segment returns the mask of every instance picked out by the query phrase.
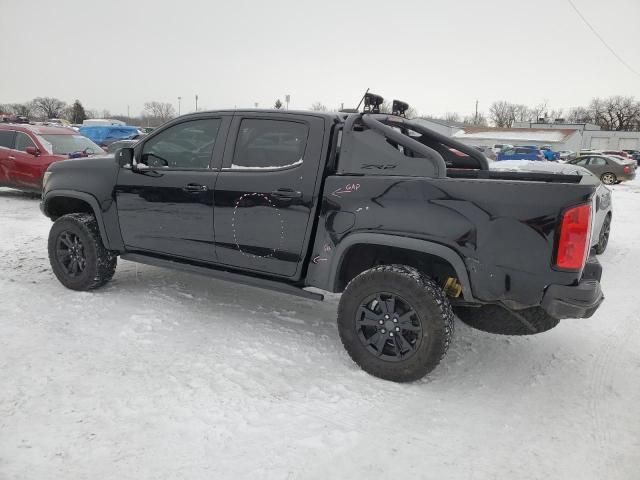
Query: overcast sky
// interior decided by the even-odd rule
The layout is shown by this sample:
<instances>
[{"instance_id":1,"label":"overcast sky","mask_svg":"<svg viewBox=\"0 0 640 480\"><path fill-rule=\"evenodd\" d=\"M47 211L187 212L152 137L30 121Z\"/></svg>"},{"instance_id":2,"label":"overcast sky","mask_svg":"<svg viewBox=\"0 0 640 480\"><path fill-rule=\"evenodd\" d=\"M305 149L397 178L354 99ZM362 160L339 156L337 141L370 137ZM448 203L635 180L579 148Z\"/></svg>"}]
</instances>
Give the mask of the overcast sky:
<instances>
[{"instance_id":1,"label":"overcast sky","mask_svg":"<svg viewBox=\"0 0 640 480\"><path fill-rule=\"evenodd\" d=\"M107 109L113 114L138 114L146 101L155 100L176 103L178 95L182 97L182 113L193 110L195 93L199 95L199 106L210 108L271 107L276 99L291 94L291 108L307 109L317 100L330 107L355 106L366 87L385 97L405 100L424 114L471 113L477 98L484 112L492 101L501 99L534 105L546 99L552 107L568 107L587 103L592 97L619 94L640 97L640 77L627 70L584 24L566 0L418 0L414 1L278 0L174 0L0 0L0 73L0 103L24 102L38 96L54 96L69 102L79 98L88 109ZM603 37L629 65L640 72L640 0L572 0Z\"/></svg>"}]
</instances>

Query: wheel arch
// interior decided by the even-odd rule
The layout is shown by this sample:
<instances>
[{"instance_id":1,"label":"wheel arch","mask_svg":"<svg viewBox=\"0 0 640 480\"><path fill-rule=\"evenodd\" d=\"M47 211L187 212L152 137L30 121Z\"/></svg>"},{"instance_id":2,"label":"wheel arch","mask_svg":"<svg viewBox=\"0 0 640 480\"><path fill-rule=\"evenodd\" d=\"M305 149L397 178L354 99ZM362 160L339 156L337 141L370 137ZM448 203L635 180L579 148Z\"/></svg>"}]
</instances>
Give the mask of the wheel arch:
<instances>
[{"instance_id":1,"label":"wheel arch","mask_svg":"<svg viewBox=\"0 0 640 480\"><path fill-rule=\"evenodd\" d=\"M362 233L355 233L348 236L337 245L330 272L329 284L335 293L343 291L349 281L364 270L380 264L400 263L415 267L432 277L435 271L447 274L448 271L457 278L462 287L462 296L467 301L474 300L466 267L460 255L452 249L443 245L429 241L386 234Z\"/></svg>"},{"instance_id":2,"label":"wheel arch","mask_svg":"<svg viewBox=\"0 0 640 480\"><path fill-rule=\"evenodd\" d=\"M96 198L88 193L69 190L54 190L46 193L42 201L42 212L53 221L64 215L72 213L92 213L96 219L102 240L104 245L109 249L109 242L99 204Z\"/></svg>"}]
</instances>

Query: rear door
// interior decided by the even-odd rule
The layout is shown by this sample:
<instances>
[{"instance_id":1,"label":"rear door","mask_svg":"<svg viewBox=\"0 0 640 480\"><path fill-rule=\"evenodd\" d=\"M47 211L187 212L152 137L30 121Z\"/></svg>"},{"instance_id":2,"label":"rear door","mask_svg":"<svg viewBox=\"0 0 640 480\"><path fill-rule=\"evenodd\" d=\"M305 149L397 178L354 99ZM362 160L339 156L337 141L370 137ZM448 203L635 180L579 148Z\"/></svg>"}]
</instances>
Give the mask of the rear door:
<instances>
[{"instance_id":1,"label":"rear door","mask_svg":"<svg viewBox=\"0 0 640 480\"><path fill-rule=\"evenodd\" d=\"M286 277L298 277L301 270L300 265L305 256L304 248L308 241L317 202L326 152L323 152L324 118L309 115L253 113L235 115L225 153L223 167L217 179L215 190L214 226L217 260L229 266Z\"/></svg>"},{"instance_id":2,"label":"rear door","mask_svg":"<svg viewBox=\"0 0 640 480\"><path fill-rule=\"evenodd\" d=\"M587 168L595 175L599 177L604 173L608 171L611 171L611 167L608 167L607 161L604 157L595 156L589 158L589 162Z\"/></svg>"},{"instance_id":3,"label":"rear door","mask_svg":"<svg viewBox=\"0 0 640 480\"><path fill-rule=\"evenodd\" d=\"M126 166L120 168L115 191L121 232L127 250L148 252L209 262L215 262L215 251L213 243L213 187L224 148L224 143L232 115L221 114L188 119L165 127L136 146L135 155L138 164L135 170Z\"/></svg>"},{"instance_id":4,"label":"rear door","mask_svg":"<svg viewBox=\"0 0 640 480\"><path fill-rule=\"evenodd\" d=\"M10 180L10 172L13 168L14 157L12 154L12 148L13 150L15 131L0 129L0 185L5 185L7 186L11 185Z\"/></svg>"}]
</instances>

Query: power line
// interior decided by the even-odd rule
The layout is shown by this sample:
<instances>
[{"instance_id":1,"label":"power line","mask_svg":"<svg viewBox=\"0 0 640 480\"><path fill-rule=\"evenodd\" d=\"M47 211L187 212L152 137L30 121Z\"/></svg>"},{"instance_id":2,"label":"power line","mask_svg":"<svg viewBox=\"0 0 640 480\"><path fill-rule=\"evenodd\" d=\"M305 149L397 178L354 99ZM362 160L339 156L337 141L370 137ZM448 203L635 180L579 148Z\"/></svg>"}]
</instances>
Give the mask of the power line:
<instances>
[{"instance_id":1,"label":"power line","mask_svg":"<svg viewBox=\"0 0 640 480\"><path fill-rule=\"evenodd\" d=\"M575 5L572 0L567 0L568 2L582 20L587 26L596 36L602 43L622 64L633 73L638 76L640 76L640 73L637 71L626 62L604 39L587 20Z\"/></svg>"}]
</instances>

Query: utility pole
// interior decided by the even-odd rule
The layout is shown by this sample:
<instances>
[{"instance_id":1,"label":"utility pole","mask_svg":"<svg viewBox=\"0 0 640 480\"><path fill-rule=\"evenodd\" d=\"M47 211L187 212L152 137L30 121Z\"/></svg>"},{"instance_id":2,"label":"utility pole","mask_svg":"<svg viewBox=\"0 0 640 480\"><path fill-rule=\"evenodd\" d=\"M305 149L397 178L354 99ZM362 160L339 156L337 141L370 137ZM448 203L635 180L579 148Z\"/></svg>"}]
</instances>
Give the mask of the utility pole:
<instances>
[{"instance_id":1,"label":"utility pole","mask_svg":"<svg viewBox=\"0 0 640 480\"><path fill-rule=\"evenodd\" d=\"M290 96L288 93L286 96L285 94L285 99L287 107L285 108L288 110L289 110Z\"/></svg>"},{"instance_id":2,"label":"utility pole","mask_svg":"<svg viewBox=\"0 0 640 480\"><path fill-rule=\"evenodd\" d=\"M130 114L129 105L127 105L127 117L130 118Z\"/></svg>"},{"instance_id":3,"label":"utility pole","mask_svg":"<svg viewBox=\"0 0 640 480\"><path fill-rule=\"evenodd\" d=\"M198 109L198 96L196 93L195 98L195 110L197 113Z\"/></svg>"},{"instance_id":4,"label":"utility pole","mask_svg":"<svg viewBox=\"0 0 640 480\"><path fill-rule=\"evenodd\" d=\"M258 104L258 102L254 102L254 108L258 109L259 102Z\"/></svg>"},{"instance_id":5,"label":"utility pole","mask_svg":"<svg viewBox=\"0 0 640 480\"><path fill-rule=\"evenodd\" d=\"M181 113L181 98L183 97L179 96L177 97L178 101L178 115L182 114Z\"/></svg>"},{"instance_id":6,"label":"utility pole","mask_svg":"<svg viewBox=\"0 0 640 480\"><path fill-rule=\"evenodd\" d=\"M478 120L478 100L476 100L475 109L474 124L476 124L477 126Z\"/></svg>"}]
</instances>

